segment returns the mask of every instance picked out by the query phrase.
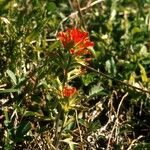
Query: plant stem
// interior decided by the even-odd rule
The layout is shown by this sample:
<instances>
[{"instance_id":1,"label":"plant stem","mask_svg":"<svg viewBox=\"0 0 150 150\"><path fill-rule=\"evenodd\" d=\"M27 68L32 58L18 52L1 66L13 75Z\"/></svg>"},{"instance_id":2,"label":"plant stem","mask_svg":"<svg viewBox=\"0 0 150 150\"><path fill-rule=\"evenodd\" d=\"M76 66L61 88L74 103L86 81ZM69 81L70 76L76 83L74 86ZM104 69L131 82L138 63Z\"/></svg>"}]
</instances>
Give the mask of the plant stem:
<instances>
[{"instance_id":1,"label":"plant stem","mask_svg":"<svg viewBox=\"0 0 150 150\"><path fill-rule=\"evenodd\" d=\"M55 132L54 144L56 149L58 148L59 144L59 137L60 139L59 134L59 130L58 132L59 126L59 122L62 111L62 109L60 105L58 106L58 110L61 110L57 112L59 113L58 114L56 119Z\"/></svg>"},{"instance_id":2,"label":"plant stem","mask_svg":"<svg viewBox=\"0 0 150 150\"><path fill-rule=\"evenodd\" d=\"M78 118L77 110L75 110L76 117L76 121L79 132L80 137L81 145L82 150L84 150L83 141L82 135L82 131L81 131L79 123Z\"/></svg>"},{"instance_id":3,"label":"plant stem","mask_svg":"<svg viewBox=\"0 0 150 150\"><path fill-rule=\"evenodd\" d=\"M66 123L67 118L67 114L65 113L64 112L61 106L58 110L60 110L58 113L58 115L56 121L56 126L55 135L55 139L54 144L56 149L58 149L60 142L61 135L64 128L64 124ZM61 126L59 126L60 117L63 116L62 119L62 121ZM60 127L60 131L58 131L59 127Z\"/></svg>"}]
</instances>

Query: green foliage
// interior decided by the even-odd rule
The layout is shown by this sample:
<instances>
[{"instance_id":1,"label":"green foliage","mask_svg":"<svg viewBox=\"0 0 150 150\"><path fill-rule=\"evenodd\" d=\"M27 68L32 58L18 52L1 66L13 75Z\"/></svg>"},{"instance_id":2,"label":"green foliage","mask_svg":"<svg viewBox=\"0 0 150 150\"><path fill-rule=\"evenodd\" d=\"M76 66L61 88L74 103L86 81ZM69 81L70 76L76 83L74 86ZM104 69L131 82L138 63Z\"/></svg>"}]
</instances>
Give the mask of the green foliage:
<instances>
[{"instance_id":1,"label":"green foliage","mask_svg":"<svg viewBox=\"0 0 150 150\"><path fill-rule=\"evenodd\" d=\"M7 150L16 149L73 149L136 149L149 149L150 129L150 93L147 92L150 88L150 0L107 0L100 2L95 0L89 1L78 0L79 4L75 1L55 0L47 0L43 1L37 0L0 0L0 85L0 148ZM88 65L97 70L112 77L103 76L94 71L87 68L81 63L77 63L77 60L70 56L69 52L62 48L62 44L57 40L57 33L71 27L76 27L89 32L90 39L95 43L94 48L90 50L94 58ZM62 98L61 92L65 83L69 84L77 88L77 92L72 98ZM80 75L79 71L80 69L84 70ZM67 69L67 78L64 74ZM121 81L119 83L115 78Z\"/></svg>"}]
</instances>

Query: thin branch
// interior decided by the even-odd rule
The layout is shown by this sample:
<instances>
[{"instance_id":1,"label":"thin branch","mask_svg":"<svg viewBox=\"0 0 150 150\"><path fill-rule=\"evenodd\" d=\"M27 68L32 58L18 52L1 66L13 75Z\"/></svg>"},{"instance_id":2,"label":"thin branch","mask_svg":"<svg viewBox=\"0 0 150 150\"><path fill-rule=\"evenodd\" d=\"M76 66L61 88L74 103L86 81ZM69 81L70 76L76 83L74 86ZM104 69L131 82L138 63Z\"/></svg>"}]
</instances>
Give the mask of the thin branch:
<instances>
[{"instance_id":1,"label":"thin branch","mask_svg":"<svg viewBox=\"0 0 150 150\"><path fill-rule=\"evenodd\" d=\"M124 85L128 87L130 87L139 91L136 91L139 92L140 91L141 92L150 94L150 91L146 90L143 89L132 85L124 82L116 78L110 76L101 72L102 71L98 71L95 69L86 65L84 65L80 63L80 65L81 65L94 72L108 79L116 81L119 83L122 83L120 84Z\"/></svg>"},{"instance_id":2,"label":"thin branch","mask_svg":"<svg viewBox=\"0 0 150 150\"><path fill-rule=\"evenodd\" d=\"M54 145L56 148L57 149L59 145L60 135L61 130L59 133L58 129L59 131L59 124L60 118L62 111L61 107L59 105L58 108L59 106L58 110L59 110L56 118L55 131L54 144Z\"/></svg>"},{"instance_id":3,"label":"thin branch","mask_svg":"<svg viewBox=\"0 0 150 150\"><path fill-rule=\"evenodd\" d=\"M132 150L134 145L135 145L136 141L137 143L142 137L143 139L143 135L140 135L138 138L133 140L127 150Z\"/></svg>"},{"instance_id":4,"label":"thin branch","mask_svg":"<svg viewBox=\"0 0 150 150\"><path fill-rule=\"evenodd\" d=\"M119 116L119 112L124 99L128 96L128 91L122 98L119 104L117 111L116 117L118 118Z\"/></svg>"},{"instance_id":5,"label":"thin branch","mask_svg":"<svg viewBox=\"0 0 150 150\"><path fill-rule=\"evenodd\" d=\"M73 8L72 1L70 0L68 0L68 2L72 10L73 10Z\"/></svg>"},{"instance_id":6,"label":"thin branch","mask_svg":"<svg viewBox=\"0 0 150 150\"><path fill-rule=\"evenodd\" d=\"M84 150L83 144L82 131L81 131L79 123L78 118L77 110L75 110L76 118L77 125L79 132L81 144L82 150Z\"/></svg>"},{"instance_id":7,"label":"thin branch","mask_svg":"<svg viewBox=\"0 0 150 150\"><path fill-rule=\"evenodd\" d=\"M81 20L81 22L85 30L85 24L83 16L80 5L79 0L76 0L78 12L79 16Z\"/></svg>"},{"instance_id":8,"label":"thin branch","mask_svg":"<svg viewBox=\"0 0 150 150\"><path fill-rule=\"evenodd\" d=\"M116 119L111 132L110 137L108 141L107 148L106 150L109 150L110 148L111 139L112 139L115 128L118 126L118 122L119 112L124 99L127 97L128 93L126 93L122 98L120 102L117 110Z\"/></svg>"}]
</instances>

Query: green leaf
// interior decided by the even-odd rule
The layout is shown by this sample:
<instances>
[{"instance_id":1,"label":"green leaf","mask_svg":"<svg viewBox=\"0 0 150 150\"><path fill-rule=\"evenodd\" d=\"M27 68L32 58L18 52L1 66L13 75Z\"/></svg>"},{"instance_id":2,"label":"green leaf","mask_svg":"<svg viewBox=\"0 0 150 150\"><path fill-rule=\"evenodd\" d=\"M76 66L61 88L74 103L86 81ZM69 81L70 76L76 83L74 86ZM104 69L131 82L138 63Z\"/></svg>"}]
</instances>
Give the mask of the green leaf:
<instances>
[{"instance_id":1,"label":"green leaf","mask_svg":"<svg viewBox=\"0 0 150 150\"><path fill-rule=\"evenodd\" d=\"M130 76L129 81L130 84L134 84L135 83L135 79L136 75L135 72L132 72Z\"/></svg>"},{"instance_id":2,"label":"green leaf","mask_svg":"<svg viewBox=\"0 0 150 150\"><path fill-rule=\"evenodd\" d=\"M115 62L112 56L111 59L111 65L112 71L111 71L114 76L115 76L117 71L116 68Z\"/></svg>"},{"instance_id":3,"label":"green leaf","mask_svg":"<svg viewBox=\"0 0 150 150\"><path fill-rule=\"evenodd\" d=\"M88 50L92 53L95 58L96 56L95 50L91 47L92 48L88 48Z\"/></svg>"},{"instance_id":4,"label":"green leaf","mask_svg":"<svg viewBox=\"0 0 150 150\"><path fill-rule=\"evenodd\" d=\"M17 137L16 138L17 141L21 141L26 134L28 133L31 128L31 123L28 121L22 121L17 129L16 134Z\"/></svg>"},{"instance_id":5,"label":"green leaf","mask_svg":"<svg viewBox=\"0 0 150 150\"><path fill-rule=\"evenodd\" d=\"M25 124L22 129L22 135L25 135L31 128L31 123L29 122Z\"/></svg>"},{"instance_id":6,"label":"green leaf","mask_svg":"<svg viewBox=\"0 0 150 150\"><path fill-rule=\"evenodd\" d=\"M92 73L88 73L88 74L82 76L82 80L85 86L87 86L91 83L94 82L95 78L96 75Z\"/></svg>"},{"instance_id":7,"label":"green leaf","mask_svg":"<svg viewBox=\"0 0 150 150\"><path fill-rule=\"evenodd\" d=\"M41 117L46 119L46 115L45 118L42 113L41 114L40 109L39 111L37 107L37 111L35 108L35 111L25 111L24 115L22 116L27 117ZM47 117L47 120L51 120L51 119L50 115L48 119Z\"/></svg>"},{"instance_id":8,"label":"green leaf","mask_svg":"<svg viewBox=\"0 0 150 150\"><path fill-rule=\"evenodd\" d=\"M90 122L89 121L89 125L88 130L91 132L96 132L97 129L101 127L100 121L98 120Z\"/></svg>"},{"instance_id":9,"label":"green leaf","mask_svg":"<svg viewBox=\"0 0 150 150\"><path fill-rule=\"evenodd\" d=\"M57 49L59 47L60 43L59 41L55 41L55 42L49 45L48 50L49 51L54 51L54 49Z\"/></svg>"},{"instance_id":10,"label":"green leaf","mask_svg":"<svg viewBox=\"0 0 150 150\"><path fill-rule=\"evenodd\" d=\"M92 87L89 93L90 98L91 96L95 96L100 95L103 90L103 88L99 82L98 84Z\"/></svg>"},{"instance_id":11,"label":"green leaf","mask_svg":"<svg viewBox=\"0 0 150 150\"><path fill-rule=\"evenodd\" d=\"M70 150L75 150L75 145L78 144L72 141L73 137L72 136L63 140L62 141L68 144L70 148Z\"/></svg>"},{"instance_id":12,"label":"green leaf","mask_svg":"<svg viewBox=\"0 0 150 150\"><path fill-rule=\"evenodd\" d=\"M79 119L79 123L83 126L87 127L88 126L87 122L83 119Z\"/></svg>"},{"instance_id":13,"label":"green leaf","mask_svg":"<svg viewBox=\"0 0 150 150\"><path fill-rule=\"evenodd\" d=\"M37 117L37 112L30 111L26 111L24 115L24 116L28 117L26 116L31 116L29 117L33 116L35 117L36 115Z\"/></svg>"},{"instance_id":14,"label":"green leaf","mask_svg":"<svg viewBox=\"0 0 150 150\"><path fill-rule=\"evenodd\" d=\"M0 89L0 93L11 93L20 92L20 90L18 89Z\"/></svg>"},{"instance_id":15,"label":"green leaf","mask_svg":"<svg viewBox=\"0 0 150 150\"><path fill-rule=\"evenodd\" d=\"M26 38L26 43L29 43L35 40L37 40L38 36L39 36L39 32L38 32L34 30L33 32L29 34Z\"/></svg>"},{"instance_id":16,"label":"green leaf","mask_svg":"<svg viewBox=\"0 0 150 150\"><path fill-rule=\"evenodd\" d=\"M17 84L17 80L15 75L12 71L8 69L6 72L11 79L14 84L16 85Z\"/></svg>"},{"instance_id":17,"label":"green leaf","mask_svg":"<svg viewBox=\"0 0 150 150\"><path fill-rule=\"evenodd\" d=\"M115 76L117 71L116 68L115 62L112 56L111 59L106 61L106 63L105 67L108 72L109 73L113 75L114 76Z\"/></svg>"},{"instance_id":18,"label":"green leaf","mask_svg":"<svg viewBox=\"0 0 150 150\"><path fill-rule=\"evenodd\" d=\"M137 33L140 33L141 31L141 29L137 27L134 27L131 32L132 34L133 35Z\"/></svg>"},{"instance_id":19,"label":"green leaf","mask_svg":"<svg viewBox=\"0 0 150 150\"><path fill-rule=\"evenodd\" d=\"M147 47L144 45L142 45L142 46L139 53L141 55L139 56L147 57L148 55Z\"/></svg>"},{"instance_id":20,"label":"green leaf","mask_svg":"<svg viewBox=\"0 0 150 150\"><path fill-rule=\"evenodd\" d=\"M142 81L143 82L148 82L148 80L146 72L144 67L140 64L139 63L140 70Z\"/></svg>"},{"instance_id":21,"label":"green leaf","mask_svg":"<svg viewBox=\"0 0 150 150\"><path fill-rule=\"evenodd\" d=\"M57 7L55 3L53 2L49 2L47 5L47 10L53 12L57 9Z\"/></svg>"}]
</instances>

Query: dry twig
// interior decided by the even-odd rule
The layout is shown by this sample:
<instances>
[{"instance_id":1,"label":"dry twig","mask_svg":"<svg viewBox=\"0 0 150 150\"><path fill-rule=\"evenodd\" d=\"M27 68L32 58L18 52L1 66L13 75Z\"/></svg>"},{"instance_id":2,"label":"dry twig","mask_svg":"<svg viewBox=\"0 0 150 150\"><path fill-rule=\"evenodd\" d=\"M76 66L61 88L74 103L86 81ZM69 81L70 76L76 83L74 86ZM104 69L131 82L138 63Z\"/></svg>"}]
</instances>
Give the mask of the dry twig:
<instances>
[{"instance_id":1,"label":"dry twig","mask_svg":"<svg viewBox=\"0 0 150 150\"><path fill-rule=\"evenodd\" d=\"M84 150L83 144L82 131L81 131L79 123L78 118L77 110L75 110L76 117L76 121L79 132L80 136L81 146L82 150Z\"/></svg>"},{"instance_id":2,"label":"dry twig","mask_svg":"<svg viewBox=\"0 0 150 150\"><path fill-rule=\"evenodd\" d=\"M119 112L124 99L127 97L128 93L126 93L122 98L120 102L117 110L116 119L111 132L108 142L107 146L107 150L109 150L112 137L113 137L113 134L115 129L118 125Z\"/></svg>"},{"instance_id":3,"label":"dry twig","mask_svg":"<svg viewBox=\"0 0 150 150\"><path fill-rule=\"evenodd\" d=\"M87 9L92 7L97 4L102 2L105 0L97 0L89 4L85 7L79 8L79 10L71 13L71 14L63 19L58 26L58 27L55 34L56 36L60 27L61 25L62 27L62 25L68 18L72 18L78 14L79 12L81 15L82 11L87 10Z\"/></svg>"}]
</instances>

